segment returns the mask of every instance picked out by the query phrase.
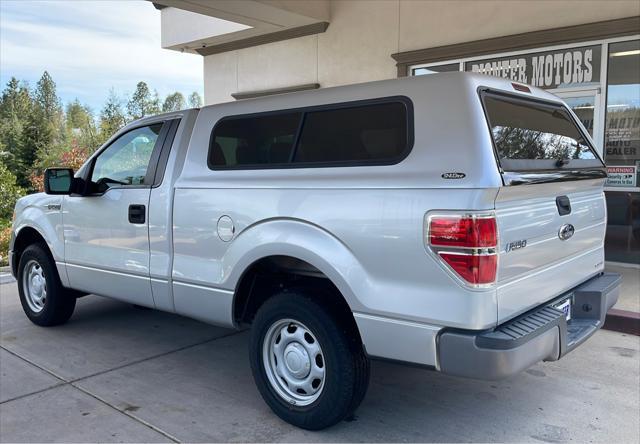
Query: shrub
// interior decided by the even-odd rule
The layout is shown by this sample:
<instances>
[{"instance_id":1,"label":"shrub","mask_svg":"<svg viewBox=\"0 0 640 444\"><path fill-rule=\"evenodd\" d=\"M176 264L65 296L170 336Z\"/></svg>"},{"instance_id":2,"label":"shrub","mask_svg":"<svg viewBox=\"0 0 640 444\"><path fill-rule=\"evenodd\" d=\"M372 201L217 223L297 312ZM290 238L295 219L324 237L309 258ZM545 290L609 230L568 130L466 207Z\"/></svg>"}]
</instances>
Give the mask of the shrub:
<instances>
[{"instance_id":1,"label":"shrub","mask_svg":"<svg viewBox=\"0 0 640 444\"><path fill-rule=\"evenodd\" d=\"M89 155L89 150L79 146L75 139L71 142L71 147L67 150L63 151L57 159L53 161L49 165L45 165L45 168L50 167L63 167L72 168L75 172L81 167ZM30 175L29 179L33 189L41 192L44 191L44 179L43 175L44 171L37 170Z\"/></svg>"},{"instance_id":2,"label":"shrub","mask_svg":"<svg viewBox=\"0 0 640 444\"><path fill-rule=\"evenodd\" d=\"M8 257L9 245L11 234L11 223L8 221L0 221L0 266L8 265Z\"/></svg>"},{"instance_id":3,"label":"shrub","mask_svg":"<svg viewBox=\"0 0 640 444\"><path fill-rule=\"evenodd\" d=\"M12 217L14 207L17 200L25 194L25 190L20 187L16 184L16 176L0 161L0 220L10 220Z\"/></svg>"}]
</instances>

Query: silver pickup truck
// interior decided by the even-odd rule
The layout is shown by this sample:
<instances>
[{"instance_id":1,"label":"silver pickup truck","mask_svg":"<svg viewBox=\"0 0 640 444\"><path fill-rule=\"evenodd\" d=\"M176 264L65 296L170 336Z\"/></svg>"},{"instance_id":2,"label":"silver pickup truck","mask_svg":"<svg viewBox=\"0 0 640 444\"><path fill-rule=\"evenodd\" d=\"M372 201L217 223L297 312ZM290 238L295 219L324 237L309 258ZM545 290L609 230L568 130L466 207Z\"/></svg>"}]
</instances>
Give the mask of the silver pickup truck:
<instances>
[{"instance_id":1,"label":"silver pickup truck","mask_svg":"<svg viewBox=\"0 0 640 444\"><path fill-rule=\"evenodd\" d=\"M369 360L374 357L417 364L457 376L490 379L508 377L540 361L559 360L602 326L606 313L618 298L620 276L603 272L606 209L603 191L605 167L584 127L562 101L543 90L477 74L451 73L324 89L221 104L151 117L132 123L117 133L76 172L58 167L45 172L46 193L27 196L16 204L10 260L26 315L37 325L50 326L70 319L78 296L94 294L191 317L220 326L240 329L250 327L249 357L256 384L266 403L284 420L307 429L326 428L353 413L364 397L369 382Z\"/></svg>"}]
</instances>

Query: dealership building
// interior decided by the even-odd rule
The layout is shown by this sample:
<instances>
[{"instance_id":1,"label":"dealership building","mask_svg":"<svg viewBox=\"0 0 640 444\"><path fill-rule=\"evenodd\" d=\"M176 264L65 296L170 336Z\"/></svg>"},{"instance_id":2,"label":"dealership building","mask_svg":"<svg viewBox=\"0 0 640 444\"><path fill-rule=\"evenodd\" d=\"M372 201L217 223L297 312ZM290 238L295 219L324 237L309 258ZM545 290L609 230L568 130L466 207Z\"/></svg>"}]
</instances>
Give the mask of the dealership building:
<instances>
[{"instance_id":1,"label":"dealership building","mask_svg":"<svg viewBox=\"0 0 640 444\"><path fill-rule=\"evenodd\" d=\"M605 245L607 262L640 267L640 2L636 0L581 1L483 0L472 1L358 0L154 0L154 5L161 11L163 48L200 54L203 58L205 102L209 104L280 93L402 77L456 71L471 71L502 77L543 88L563 98L582 121L592 136L607 165L609 177L605 188L609 220Z\"/></svg>"}]
</instances>

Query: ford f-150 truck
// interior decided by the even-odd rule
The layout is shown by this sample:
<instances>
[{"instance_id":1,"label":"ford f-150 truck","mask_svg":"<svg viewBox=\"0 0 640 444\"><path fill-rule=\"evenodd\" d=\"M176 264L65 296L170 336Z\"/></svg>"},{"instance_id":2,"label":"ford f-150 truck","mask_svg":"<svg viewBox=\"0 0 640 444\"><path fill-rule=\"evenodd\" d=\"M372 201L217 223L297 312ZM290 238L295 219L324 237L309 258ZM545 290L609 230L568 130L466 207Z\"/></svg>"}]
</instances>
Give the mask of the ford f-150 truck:
<instances>
[{"instance_id":1,"label":"ford f-150 truck","mask_svg":"<svg viewBox=\"0 0 640 444\"><path fill-rule=\"evenodd\" d=\"M621 276L604 272L605 198L603 192L606 170L585 128L561 100L543 90L477 74L451 73L339 87L226 103L150 117L128 124L92 155L77 172L58 167L45 171L45 192L20 199L16 205L10 256L24 312L35 324L46 326L67 322L80 295L94 294L191 317L223 327L250 328L249 356L256 384L266 403L284 420L309 430L330 426L351 414L363 400L368 385L370 357L418 364L453 375L489 379L508 377L540 361L559 360L602 326L606 312L617 300Z\"/></svg>"}]
</instances>

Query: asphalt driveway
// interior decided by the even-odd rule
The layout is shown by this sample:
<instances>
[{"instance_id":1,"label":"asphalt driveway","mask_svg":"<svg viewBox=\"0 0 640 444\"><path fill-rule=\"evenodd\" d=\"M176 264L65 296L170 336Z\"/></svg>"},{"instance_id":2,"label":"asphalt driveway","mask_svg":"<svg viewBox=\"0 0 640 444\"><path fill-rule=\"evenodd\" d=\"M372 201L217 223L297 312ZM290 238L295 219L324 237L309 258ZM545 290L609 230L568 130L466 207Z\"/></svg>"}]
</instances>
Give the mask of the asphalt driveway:
<instances>
[{"instance_id":1,"label":"asphalt driveway","mask_svg":"<svg viewBox=\"0 0 640 444\"><path fill-rule=\"evenodd\" d=\"M600 330L590 341L558 362L539 364L521 375L498 383L459 379L420 369L375 361L370 389L355 419L322 432L309 432L297 429L277 419L263 402L253 384L247 356L247 334L216 328L188 319L91 296L80 299L74 315L67 325L44 329L31 324L21 311L15 283L0 284L0 442L46 441L70 442L87 441L296 441L449 441L638 442L640 435L640 337Z\"/></svg>"}]
</instances>

